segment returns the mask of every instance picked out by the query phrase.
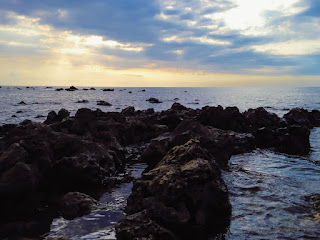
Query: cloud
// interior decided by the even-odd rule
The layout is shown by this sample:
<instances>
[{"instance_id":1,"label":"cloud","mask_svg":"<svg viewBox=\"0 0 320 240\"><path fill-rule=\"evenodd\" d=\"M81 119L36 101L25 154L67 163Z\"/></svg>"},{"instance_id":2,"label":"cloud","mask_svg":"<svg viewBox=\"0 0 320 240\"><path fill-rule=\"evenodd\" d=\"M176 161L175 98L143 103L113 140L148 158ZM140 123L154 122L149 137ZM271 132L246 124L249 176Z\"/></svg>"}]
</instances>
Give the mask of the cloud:
<instances>
[{"instance_id":1,"label":"cloud","mask_svg":"<svg viewBox=\"0 0 320 240\"><path fill-rule=\"evenodd\" d=\"M188 69L196 72L200 71L204 73L280 75L318 74L320 31L320 17L314 9L319 9L320 5L317 0L218 0L214 1L204 0L188 0L184 1L172 0L138 0L134 1L120 0L71 0L65 1L59 0L27 1L20 0L8 1L0 0L2 9L0 13L0 48L2 56L40 56L48 62L61 66L73 66L88 70L93 69L100 72L112 69L117 70L142 69Z\"/></svg>"}]
</instances>

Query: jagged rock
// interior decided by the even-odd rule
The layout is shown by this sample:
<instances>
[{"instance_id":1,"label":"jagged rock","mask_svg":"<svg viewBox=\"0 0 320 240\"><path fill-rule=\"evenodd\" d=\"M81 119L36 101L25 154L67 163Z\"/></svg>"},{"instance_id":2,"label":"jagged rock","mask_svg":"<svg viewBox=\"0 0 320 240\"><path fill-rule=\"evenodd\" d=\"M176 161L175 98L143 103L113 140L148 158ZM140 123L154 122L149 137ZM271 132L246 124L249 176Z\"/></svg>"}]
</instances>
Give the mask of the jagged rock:
<instances>
[{"instance_id":1,"label":"jagged rock","mask_svg":"<svg viewBox=\"0 0 320 240\"><path fill-rule=\"evenodd\" d=\"M290 125L296 125L305 126L310 129L311 128L314 126L315 120L312 114L310 114L307 110L300 108L293 108L295 109L291 109L288 113L284 115L284 117Z\"/></svg>"},{"instance_id":2,"label":"jagged rock","mask_svg":"<svg viewBox=\"0 0 320 240\"><path fill-rule=\"evenodd\" d=\"M220 129L237 131L238 132L245 132L247 129L247 125L244 117L239 111L237 107L228 107L224 110L222 106L217 106L219 107L206 107L202 108L199 116L199 120L202 124L212 126Z\"/></svg>"},{"instance_id":3,"label":"jagged rock","mask_svg":"<svg viewBox=\"0 0 320 240\"><path fill-rule=\"evenodd\" d=\"M244 115L248 125L250 125L253 131L263 127L268 127L273 129L278 128L281 126L280 118L276 115L277 114L267 112L263 107L260 107L256 109L250 109L245 112L244 111Z\"/></svg>"},{"instance_id":4,"label":"jagged rock","mask_svg":"<svg viewBox=\"0 0 320 240\"><path fill-rule=\"evenodd\" d=\"M178 237L172 239L189 239L202 238L226 231L230 222L231 212L231 206L229 202L227 189L221 177L221 173L214 159L210 159L209 155L200 145L199 141L194 140L190 140L186 144L172 148L156 167L150 171L143 174L142 178L135 181L131 195L129 196L126 211L129 215L120 222L117 232L123 234L124 229L129 229L128 235L133 228L132 223L128 228L127 224L129 216L145 210L148 217L157 224L173 233ZM147 231L146 234L154 234ZM148 235L144 235L143 237L148 237Z\"/></svg>"},{"instance_id":5,"label":"jagged rock","mask_svg":"<svg viewBox=\"0 0 320 240\"><path fill-rule=\"evenodd\" d=\"M135 109L133 106L130 106L128 107L124 109L123 109L121 113L125 115L126 116L133 116L134 115Z\"/></svg>"},{"instance_id":6,"label":"jagged rock","mask_svg":"<svg viewBox=\"0 0 320 240\"><path fill-rule=\"evenodd\" d=\"M167 151L174 147L185 143L191 139L198 139L202 147L208 150L216 160L219 165L224 168L227 166L228 161L232 154L242 153L254 149L255 144L253 136L250 134L242 133L238 133L231 131L226 131L210 127L211 126L205 126L194 120L184 120L179 124L175 130L170 133L166 133L156 138L151 140L149 145L142 154L141 159L147 162L152 168L165 155Z\"/></svg>"}]
</instances>

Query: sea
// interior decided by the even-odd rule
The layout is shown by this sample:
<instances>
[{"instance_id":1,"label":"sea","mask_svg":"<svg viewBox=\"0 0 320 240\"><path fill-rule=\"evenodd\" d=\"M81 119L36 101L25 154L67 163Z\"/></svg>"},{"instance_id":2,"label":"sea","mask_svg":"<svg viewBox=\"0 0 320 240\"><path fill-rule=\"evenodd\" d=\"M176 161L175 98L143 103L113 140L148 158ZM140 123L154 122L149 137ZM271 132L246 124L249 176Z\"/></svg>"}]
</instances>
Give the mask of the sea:
<instances>
[{"instance_id":1,"label":"sea","mask_svg":"<svg viewBox=\"0 0 320 240\"><path fill-rule=\"evenodd\" d=\"M313 128L310 135L311 153L305 156L296 156L278 153L268 150L257 149L252 152L239 155L232 156L229 163L230 171L223 171L223 177L229 189L232 212L232 218L230 227L222 239L238 240L247 239L320 239L320 222L315 219L316 214L311 197L320 193L320 128ZM264 107L267 111L275 113L281 117L291 109L297 107L311 110L315 109L320 110L320 88L313 87L297 88L275 87L265 88L247 87L225 88L113 88L115 91L102 91L107 88L98 88L92 89L79 86L77 91L56 91L57 87L25 87L1 86L0 91L0 125L18 123L26 119L39 122L43 122L49 112L53 110L57 112L62 108L67 109L73 116L79 108L100 109L104 111L120 111L129 106L134 106L136 110L144 110L152 108L156 111L161 111L170 108L174 101L191 108L201 108L205 106L236 106L242 112L250 108ZM59 217L53 221L50 232L46 236L53 237L66 236L73 240L80 239L115 239L114 225L125 216L123 210L132 187L132 183L124 183L104 194L99 201L98 209L86 216L69 221ZM139 156L135 155L137 146L129 146L127 150L132 160L127 164L126 169L133 177L138 178L146 167L144 163L139 162ZM145 101L151 97L159 99L162 103L155 104ZM112 106L98 106L97 101L108 101Z\"/></svg>"}]
</instances>

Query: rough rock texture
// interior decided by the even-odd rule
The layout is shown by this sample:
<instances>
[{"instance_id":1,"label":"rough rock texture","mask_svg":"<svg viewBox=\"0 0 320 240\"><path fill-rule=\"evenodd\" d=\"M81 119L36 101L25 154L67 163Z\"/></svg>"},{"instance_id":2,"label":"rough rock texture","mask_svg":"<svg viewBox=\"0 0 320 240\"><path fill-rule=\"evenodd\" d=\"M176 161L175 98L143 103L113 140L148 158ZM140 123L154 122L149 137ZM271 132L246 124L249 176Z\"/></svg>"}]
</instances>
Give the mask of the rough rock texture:
<instances>
[{"instance_id":1,"label":"rough rock texture","mask_svg":"<svg viewBox=\"0 0 320 240\"><path fill-rule=\"evenodd\" d=\"M210 158L208 152L200 147L200 142L196 140L191 140L183 145L172 148L155 168L148 172L143 174L142 178L134 182L132 193L128 199L126 211L129 215L117 226L118 239L134 239L136 228L147 222L152 225L152 230L148 229L139 232L139 237L149 239L161 239L156 236L163 234L168 234L169 239L198 239L209 235L224 232L229 224L231 213L231 207L229 202L227 189L221 177L221 173L214 159Z\"/></svg>"},{"instance_id":2,"label":"rough rock texture","mask_svg":"<svg viewBox=\"0 0 320 240\"><path fill-rule=\"evenodd\" d=\"M166 133L156 138L151 140L149 145L143 153L141 158L148 163L151 167L155 166L172 147L184 144L191 139L197 139L202 147L208 150L209 154L216 159L216 162L222 167L226 167L229 159L231 155L246 152L252 150L255 146L252 134L238 133L231 131L225 131L208 126L204 126L197 121L193 120L184 120L177 126L175 130L170 133Z\"/></svg>"},{"instance_id":3,"label":"rough rock texture","mask_svg":"<svg viewBox=\"0 0 320 240\"><path fill-rule=\"evenodd\" d=\"M202 108L202 109L199 116L199 120L202 124L212 126L220 129L229 130L233 130L239 132L244 132L248 129L247 128L246 122L244 117L239 111L237 107L228 107L224 109L223 109L222 105L217 107L206 107Z\"/></svg>"},{"instance_id":4,"label":"rough rock texture","mask_svg":"<svg viewBox=\"0 0 320 240\"><path fill-rule=\"evenodd\" d=\"M77 192L69 192L64 195L59 201L59 208L61 212L62 217L66 219L71 220L77 217L81 217L81 216L89 214L92 210L96 208L97 201L89 196L85 194Z\"/></svg>"},{"instance_id":5,"label":"rough rock texture","mask_svg":"<svg viewBox=\"0 0 320 240\"><path fill-rule=\"evenodd\" d=\"M69 111L62 109L58 113L50 112L43 124L26 120L17 125L11 124L0 126L0 195L1 199L0 238L9 237L37 237L49 230L51 220L62 212L67 219L88 213L94 201L86 195L97 197L100 192L114 186L116 173L121 170L126 161L124 147L132 144L149 143L142 155L141 160L148 163L149 167L141 179L135 182L132 196L129 198L127 210L130 215L116 228L120 239L185 239L194 234L223 232L229 221L230 207L228 203L227 193L218 168L227 168L230 155L251 151L256 147L265 148L272 148L278 151L290 154L306 154L310 151L309 129L320 124L320 112L316 110L293 109L282 119L262 108L251 109L241 114L237 108L205 107L201 110L187 108L175 102L170 109L158 113L152 109L137 111L131 106L120 112L105 112L83 108L78 110L74 117L70 117ZM64 196L71 200L65 200L66 208L61 202ZM215 228L210 230L207 223ZM222 208L217 209L217 202ZM72 213L67 213L67 207Z\"/></svg>"}]
</instances>

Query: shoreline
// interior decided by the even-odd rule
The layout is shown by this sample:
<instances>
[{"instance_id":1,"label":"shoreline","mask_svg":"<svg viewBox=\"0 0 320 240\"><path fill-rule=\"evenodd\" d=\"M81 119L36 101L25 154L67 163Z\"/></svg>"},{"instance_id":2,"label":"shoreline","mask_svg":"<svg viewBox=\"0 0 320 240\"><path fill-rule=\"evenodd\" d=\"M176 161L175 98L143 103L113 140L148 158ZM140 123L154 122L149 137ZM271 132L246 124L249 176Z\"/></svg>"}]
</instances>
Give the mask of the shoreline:
<instances>
[{"instance_id":1,"label":"shoreline","mask_svg":"<svg viewBox=\"0 0 320 240\"><path fill-rule=\"evenodd\" d=\"M317 110L309 112L301 109L293 109L281 119L262 108L251 109L241 114L236 107L223 108L219 107L205 107L201 109L191 109L176 103L170 109L161 112L145 111L135 111L133 107L125 108L121 113L96 111L80 108L72 118L66 110L61 110L58 114L50 112L45 123L36 123L25 121L17 125L5 125L0 127L0 155L2 178L0 182L2 187L1 192L6 194L3 208L4 218L10 220L0 231L0 235L5 236L14 232L18 235L33 237L43 234L48 226L43 226L44 222L48 223L52 215L56 216L59 211L68 218L84 215L94 208L96 195L104 188L113 186L112 179L125 163L124 146L152 141L142 153L141 160L149 164L148 171L134 185L126 210L129 215L117 226L118 239L128 239L128 237L165 236L176 239L186 235L179 229L190 229L189 235L202 233L215 234L224 233L230 221L231 206L228 199L228 194L219 169L226 169L231 155L250 151L256 148L274 148L278 151L290 154L306 154L310 151L309 136L311 127L320 126L320 114ZM178 192L186 177L188 183L178 195L172 196L164 185L170 186L171 192ZM212 205L208 201L213 195L218 202L227 202L222 209L220 204ZM209 215L206 210L218 208L221 213L218 217ZM146 223L151 228L143 229L137 233L133 229ZM204 195L192 196L193 190L203 188ZM201 202L200 207L196 204L190 206L190 201ZM210 232L208 226L212 227L212 223L217 227ZM18 204L27 209L15 209ZM77 211L69 213L70 206ZM175 173L168 177L167 172ZM148 188L151 182L153 187ZM199 185L197 181L204 183Z\"/></svg>"}]
</instances>

